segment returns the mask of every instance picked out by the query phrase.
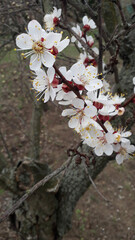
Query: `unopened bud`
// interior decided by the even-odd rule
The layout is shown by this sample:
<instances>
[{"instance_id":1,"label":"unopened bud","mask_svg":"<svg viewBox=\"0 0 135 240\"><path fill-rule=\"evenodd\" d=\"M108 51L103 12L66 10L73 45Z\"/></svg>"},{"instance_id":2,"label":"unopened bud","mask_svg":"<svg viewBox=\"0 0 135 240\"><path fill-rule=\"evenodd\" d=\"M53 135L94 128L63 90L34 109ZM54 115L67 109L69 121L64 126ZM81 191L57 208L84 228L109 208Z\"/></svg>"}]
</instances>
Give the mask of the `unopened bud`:
<instances>
[{"instance_id":1,"label":"unopened bud","mask_svg":"<svg viewBox=\"0 0 135 240\"><path fill-rule=\"evenodd\" d=\"M123 115L125 111L124 107L122 107L118 109L118 115L121 116Z\"/></svg>"}]
</instances>

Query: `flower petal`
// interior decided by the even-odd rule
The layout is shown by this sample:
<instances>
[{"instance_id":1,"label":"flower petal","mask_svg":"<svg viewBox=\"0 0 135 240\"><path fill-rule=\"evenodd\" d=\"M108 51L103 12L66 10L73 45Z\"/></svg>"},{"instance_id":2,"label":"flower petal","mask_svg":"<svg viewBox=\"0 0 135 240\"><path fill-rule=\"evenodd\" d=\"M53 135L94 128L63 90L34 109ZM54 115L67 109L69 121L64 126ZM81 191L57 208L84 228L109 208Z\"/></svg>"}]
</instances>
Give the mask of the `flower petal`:
<instances>
[{"instance_id":1,"label":"flower petal","mask_svg":"<svg viewBox=\"0 0 135 240\"><path fill-rule=\"evenodd\" d=\"M63 34L51 32L49 33L48 34L46 38L45 45L45 47L49 49L55 45L55 46L58 45L56 44L60 42L62 35Z\"/></svg>"},{"instance_id":2,"label":"flower petal","mask_svg":"<svg viewBox=\"0 0 135 240\"><path fill-rule=\"evenodd\" d=\"M67 47L69 44L70 40L69 39L65 39L63 40L59 43L57 47L58 51L59 52L63 51L63 49Z\"/></svg>"},{"instance_id":3,"label":"flower petal","mask_svg":"<svg viewBox=\"0 0 135 240\"><path fill-rule=\"evenodd\" d=\"M102 146L97 146L94 150L95 154L98 156L102 156L103 155L103 151Z\"/></svg>"},{"instance_id":4,"label":"flower petal","mask_svg":"<svg viewBox=\"0 0 135 240\"><path fill-rule=\"evenodd\" d=\"M78 126L79 122L79 120L75 117L73 117L69 120L68 125L70 128L76 128Z\"/></svg>"},{"instance_id":5,"label":"flower petal","mask_svg":"<svg viewBox=\"0 0 135 240\"><path fill-rule=\"evenodd\" d=\"M62 116L71 116L76 114L76 111L73 109L65 109L64 111L63 109Z\"/></svg>"},{"instance_id":6,"label":"flower petal","mask_svg":"<svg viewBox=\"0 0 135 240\"><path fill-rule=\"evenodd\" d=\"M104 151L107 156L109 156L113 153L113 149L112 145L108 144L107 143L104 147Z\"/></svg>"},{"instance_id":7,"label":"flower petal","mask_svg":"<svg viewBox=\"0 0 135 240\"><path fill-rule=\"evenodd\" d=\"M119 165L122 163L123 163L124 157L123 155L119 154L116 155L116 160Z\"/></svg>"},{"instance_id":8,"label":"flower petal","mask_svg":"<svg viewBox=\"0 0 135 240\"><path fill-rule=\"evenodd\" d=\"M26 50L31 49L33 44L33 42L31 38L28 34L22 33L24 34L20 34L16 39L16 45L20 48Z\"/></svg>"},{"instance_id":9,"label":"flower petal","mask_svg":"<svg viewBox=\"0 0 135 240\"><path fill-rule=\"evenodd\" d=\"M84 101L81 99L78 98L74 99L72 103L75 108L82 109L84 108Z\"/></svg>"},{"instance_id":10,"label":"flower petal","mask_svg":"<svg viewBox=\"0 0 135 240\"><path fill-rule=\"evenodd\" d=\"M42 31L43 30L39 22L35 20L33 20L29 22L28 27L28 32L30 36L31 36L33 40L37 41L41 39Z\"/></svg>"},{"instance_id":11,"label":"flower petal","mask_svg":"<svg viewBox=\"0 0 135 240\"><path fill-rule=\"evenodd\" d=\"M43 65L49 68L50 67L52 67L55 61L55 59L54 55L53 55L50 53L46 51L46 52L43 53L42 60Z\"/></svg>"},{"instance_id":12,"label":"flower petal","mask_svg":"<svg viewBox=\"0 0 135 240\"><path fill-rule=\"evenodd\" d=\"M55 71L56 70L52 67L48 69L47 72L47 73L49 80L50 84L52 82L54 78Z\"/></svg>"},{"instance_id":13,"label":"flower petal","mask_svg":"<svg viewBox=\"0 0 135 240\"><path fill-rule=\"evenodd\" d=\"M40 69L41 65L41 58L39 58L37 54L33 54L30 59L30 64L29 65L31 70L36 70Z\"/></svg>"}]
</instances>

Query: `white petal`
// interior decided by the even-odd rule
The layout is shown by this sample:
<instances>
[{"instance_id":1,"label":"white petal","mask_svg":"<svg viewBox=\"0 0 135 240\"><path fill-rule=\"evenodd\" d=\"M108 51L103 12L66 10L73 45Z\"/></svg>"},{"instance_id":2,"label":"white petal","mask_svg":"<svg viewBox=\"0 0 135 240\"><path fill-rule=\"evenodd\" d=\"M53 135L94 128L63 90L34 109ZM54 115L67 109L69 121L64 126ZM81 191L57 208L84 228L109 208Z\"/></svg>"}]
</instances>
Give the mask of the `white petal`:
<instances>
[{"instance_id":1,"label":"white petal","mask_svg":"<svg viewBox=\"0 0 135 240\"><path fill-rule=\"evenodd\" d=\"M105 135L107 142L111 144L112 143L115 141L115 136L111 133L109 132L105 134Z\"/></svg>"},{"instance_id":2,"label":"white petal","mask_svg":"<svg viewBox=\"0 0 135 240\"><path fill-rule=\"evenodd\" d=\"M113 144L113 149L116 153L117 152L120 150L121 146L120 144Z\"/></svg>"},{"instance_id":3,"label":"white petal","mask_svg":"<svg viewBox=\"0 0 135 240\"><path fill-rule=\"evenodd\" d=\"M97 146L94 150L95 154L98 156L102 156L103 155L103 151L102 146Z\"/></svg>"},{"instance_id":4,"label":"white petal","mask_svg":"<svg viewBox=\"0 0 135 240\"><path fill-rule=\"evenodd\" d=\"M28 34L22 33L24 34L20 34L16 39L16 45L20 48L26 50L31 49L33 44L33 42L31 38Z\"/></svg>"},{"instance_id":5,"label":"white petal","mask_svg":"<svg viewBox=\"0 0 135 240\"><path fill-rule=\"evenodd\" d=\"M53 102L54 100L54 99L56 95L56 93L53 87L51 85L50 87L50 96Z\"/></svg>"},{"instance_id":6,"label":"white petal","mask_svg":"<svg viewBox=\"0 0 135 240\"><path fill-rule=\"evenodd\" d=\"M30 65L29 65L31 70L35 70L35 71L40 69L41 65L41 60L38 56L37 54L33 54L30 59Z\"/></svg>"},{"instance_id":7,"label":"white petal","mask_svg":"<svg viewBox=\"0 0 135 240\"><path fill-rule=\"evenodd\" d=\"M41 38L42 30L43 30L40 24L35 20L31 20L33 21L30 21L28 25L28 31L30 36L31 34L32 39L36 41L40 40Z\"/></svg>"},{"instance_id":8,"label":"white petal","mask_svg":"<svg viewBox=\"0 0 135 240\"><path fill-rule=\"evenodd\" d=\"M52 55L49 51L48 53L47 51L43 53L42 60L43 65L49 68L50 67L52 67L55 61L55 59L54 55Z\"/></svg>"},{"instance_id":9,"label":"white petal","mask_svg":"<svg viewBox=\"0 0 135 240\"><path fill-rule=\"evenodd\" d=\"M109 156L112 155L113 151L113 146L109 144L107 144L104 146L104 150L105 154Z\"/></svg>"},{"instance_id":10,"label":"white petal","mask_svg":"<svg viewBox=\"0 0 135 240\"><path fill-rule=\"evenodd\" d=\"M76 128L78 126L79 122L79 120L75 117L73 117L69 120L68 125L70 128Z\"/></svg>"},{"instance_id":11,"label":"white petal","mask_svg":"<svg viewBox=\"0 0 135 240\"><path fill-rule=\"evenodd\" d=\"M62 34L58 33L50 32L52 33L48 33L47 38L46 36L45 47L49 49L55 45L56 47L57 43L61 42L60 41L62 36Z\"/></svg>"},{"instance_id":12,"label":"white petal","mask_svg":"<svg viewBox=\"0 0 135 240\"><path fill-rule=\"evenodd\" d=\"M76 111L72 109L65 109L64 111L63 109L62 116L71 116L76 114Z\"/></svg>"},{"instance_id":13,"label":"white petal","mask_svg":"<svg viewBox=\"0 0 135 240\"><path fill-rule=\"evenodd\" d=\"M75 108L83 109L84 107L84 101L81 99L78 98L74 99L72 103Z\"/></svg>"},{"instance_id":14,"label":"white petal","mask_svg":"<svg viewBox=\"0 0 135 240\"><path fill-rule=\"evenodd\" d=\"M85 85L85 87L88 91L92 91L102 88L103 84L100 80L96 80L94 81L90 81L89 84Z\"/></svg>"},{"instance_id":15,"label":"white petal","mask_svg":"<svg viewBox=\"0 0 135 240\"><path fill-rule=\"evenodd\" d=\"M84 25L88 24L88 17L86 16L84 16L82 20L83 21L83 25Z\"/></svg>"},{"instance_id":16,"label":"white petal","mask_svg":"<svg viewBox=\"0 0 135 240\"><path fill-rule=\"evenodd\" d=\"M119 154L116 155L116 160L119 165L122 163L123 163L124 157L123 155Z\"/></svg>"},{"instance_id":17,"label":"white petal","mask_svg":"<svg viewBox=\"0 0 135 240\"><path fill-rule=\"evenodd\" d=\"M73 80L76 84L83 85L81 81L80 82L79 78L75 77L73 77Z\"/></svg>"},{"instance_id":18,"label":"white petal","mask_svg":"<svg viewBox=\"0 0 135 240\"><path fill-rule=\"evenodd\" d=\"M63 49L67 47L69 44L70 40L69 39L65 39L63 40L59 43L57 47L58 51L59 52L63 51Z\"/></svg>"},{"instance_id":19,"label":"white petal","mask_svg":"<svg viewBox=\"0 0 135 240\"><path fill-rule=\"evenodd\" d=\"M73 35L71 38L71 42L75 42L76 40L76 39Z\"/></svg>"},{"instance_id":20,"label":"white petal","mask_svg":"<svg viewBox=\"0 0 135 240\"><path fill-rule=\"evenodd\" d=\"M90 28L95 29L96 27L96 26L95 22L91 19L89 22Z\"/></svg>"},{"instance_id":21,"label":"white petal","mask_svg":"<svg viewBox=\"0 0 135 240\"><path fill-rule=\"evenodd\" d=\"M125 131L127 132L124 132L120 135L123 137L128 137L132 135L133 134L129 131Z\"/></svg>"},{"instance_id":22,"label":"white petal","mask_svg":"<svg viewBox=\"0 0 135 240\"><path fill-rule=\"evenodd\" d=\"M57 95L56 99L57 101L62 100L65 93L63 90L62 90L58 92Z\"/></svg>"},{"instance_id":23,"label":"white petal","mask_svg":"<svg viewBox=\"0 0 135 240\"><path fill-rule=\"evenodd\" d=\"M38 77L34 79L33 84L34 89L40 92L44 90L45 88L45 83L43 79L38 80L40 79Z\"/></svg>"},{"instance_id":24,"label":"white petal","mask_svg":"<svg viewBox=\"0 0 135 240\"><path fill-rule=\"evenodd\" d=\"M90 124L89 119L88 117L84 116L82 119L81 123L83 128L85 128Z\"/></svg>"},{"instance_id":25,"label":"white petal","mask_svg":"<svg viewBox=\"0 0 135 240\"><path fill-rule=\"evenodd\" d=\"M114 132L114 128L113 130L111 123L108 121L107 120L104 124L105 128L106 126L107 131L113 133Z\"/></svg>"},{"instance_id":26,"label":"white petal","mask_svg":"<svg viewBox=\"0 0 135 240\"><path fill-rule=\"evenodd\" d=\"M47 73L49 80L50 84L52 82L54 78L55 71L56 70L52 67L48 69L47 72Z\"/></svg>"},{"instance_id":27,"label":"white petal","mask_svg":"<svg viewBox=\"0 0 135 240\"><path fill-rule=\"evenodd\" d=\"M122 136L121 141L121 142L125 143L130 142L130 140L126 138L123 138Z\"/></svg>"},{"instance_id":28,"label":"white petal","mask_svg":"<svg viewBox=\"0 0 135 240\"><path fill-rule=\"evenodd\" d=\"M85 71L85 67L83 63L81 62L77 62L79 63L76 63L72 66L70 70L72 71L74 77L75 76L79 78L79 76L83 75L83 74Z\"/></svg>"},{"instance_id":29,"label":"white petal","mask_svg":"<svg viewBox=\"0 0 135 240\"><path fill-rule=\"evenodd\" d=\"M49 100L50 96L50 93L48 87L45 91L44 102L45 103Z\"/></svg>"},{"instance_id":30,"label":"white petal","mask_svg":"<svg viewBox=\"0 0 135 240\"><path fill-rule=\"evenodd\" d=\"M84 110L84 113L87 115L85 116L94 117L97 113L97 108L96 107L91 105L92 106L86 106Z\"/></svg>"}]
</instances>

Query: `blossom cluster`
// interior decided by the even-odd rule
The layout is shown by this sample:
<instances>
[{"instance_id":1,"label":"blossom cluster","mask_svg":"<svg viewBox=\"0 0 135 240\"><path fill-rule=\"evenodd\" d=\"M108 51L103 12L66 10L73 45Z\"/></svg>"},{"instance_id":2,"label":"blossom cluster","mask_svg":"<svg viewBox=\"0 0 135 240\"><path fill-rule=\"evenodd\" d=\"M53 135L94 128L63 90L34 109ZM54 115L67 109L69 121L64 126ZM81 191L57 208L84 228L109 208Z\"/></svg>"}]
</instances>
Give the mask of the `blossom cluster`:
<instances>
[{"instance_id":1,"label":"blossom cluster","mask_svg":"<svg viewBox=\"0 0 135 240\"><path fill-rule=\"evenodd\" d=\"M54 32L55 27L59 24L61 16L61 9L57 9L54 7L53 13L44 15L45 29L35 20L30 21L28 25L27 33L20 34L16 39L16 44L20 50L25 50L28 52L22 54L25 58L30 56L30 69L34 71L35 77L33 81L33 89L37 91L37 100L42 99L46 103L50 98L53 102L55 98L60 104L70 106L61 112L63 117L69 117L68 126L76 131L80 136L84 144L86 144L91 147L97 156L102 156L104 153L109 156L114 152L116 152L116 160L118 164L120 164L131 156L135 150L135 146L131 145L130 140L127 138L131 136L131 132L121 128L114 129L110 121L113 116L118 115L120 116L124 114L125 109L120 105L125 101L125 97L115 94L114 96L111 94L109 85L102 76L102 73L98 74L97 64L94 58L86 53L80 42L77 42L78 47L81 48L81 52L80 57L76 63L72 65L70 69L67 70L65 66L61 66L58 70L54 64L56 60L58 53L64 50L68 46L70 41L67 37L62 40L62 33ZM86 34L96 28L96 25L92 19L88 19L85 15L82 20L82 31L80 26L72 27L73 31L80 36L80 37L98 56L98 48L93 48L94 40L92 36ZM71 41L72 43L78 40L72 35Z\"/></svg>"}]
</instances>

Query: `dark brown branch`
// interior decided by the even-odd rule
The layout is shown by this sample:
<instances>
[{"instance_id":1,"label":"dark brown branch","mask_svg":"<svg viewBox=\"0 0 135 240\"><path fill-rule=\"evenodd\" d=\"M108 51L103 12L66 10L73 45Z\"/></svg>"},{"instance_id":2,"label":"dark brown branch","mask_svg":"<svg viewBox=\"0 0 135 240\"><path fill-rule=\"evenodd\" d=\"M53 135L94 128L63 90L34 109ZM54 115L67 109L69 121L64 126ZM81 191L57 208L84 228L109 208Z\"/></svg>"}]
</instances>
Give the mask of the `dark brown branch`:
<instances>
[{"instance_id":1,"label":"dark brown branch","mask_svg":"<svg viewBox=\"0 0 135 240\"><path fill-rule=\"evenodd\" d=\"M54 171L50 174L44 177L43 179L38 182L23 195L14 205L3 214L0 218L0 223L4 221L19 208L22 203L36 191L39 187L43 186L51 179L56 176L64 170L65 170L71 161L70 157L62 166Z\"/></svg>"},{"instance_id":2,"label":"dark brown branch","mask_svg":"<svg viewBox=\"0 0 135 240\"><path fill-rule=\"evenodd\" d=\"M102 40L102 19L101 15L102 7L102 0L98 0L99 4L98 13L98 24L99 22L98 26L99 24L98 30L99 28L99 51L98 66L98 73L101 74L103 72L102 67L102 59L103 55ZM102 77L100 74L99 76L100 80Z\"/></svg>"},{"instance_id":3,"label":"dark brown branch","mask_svg":"<svg viewBox=\"0 0 135 240\"><path fill-rule=\"evenodd\" d=\"M129 97L121 106L122 107L126 107L131 101L132 103L132 101L135 97L135 93Z\"/></svg>"},{"instance_id":4,"label":"dark brown branch","mask_svg":"<svg viewBox=\"0 0 135 240\"><path fill-rule=\"evenodd\" d=\"M117 6L119 10L122 22L125 29L128 27L128 23L127 22L124 14L122 9L121 2L118 0L116 0L115 3Z\"/></svg>"}]
</instances>

